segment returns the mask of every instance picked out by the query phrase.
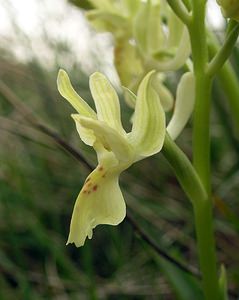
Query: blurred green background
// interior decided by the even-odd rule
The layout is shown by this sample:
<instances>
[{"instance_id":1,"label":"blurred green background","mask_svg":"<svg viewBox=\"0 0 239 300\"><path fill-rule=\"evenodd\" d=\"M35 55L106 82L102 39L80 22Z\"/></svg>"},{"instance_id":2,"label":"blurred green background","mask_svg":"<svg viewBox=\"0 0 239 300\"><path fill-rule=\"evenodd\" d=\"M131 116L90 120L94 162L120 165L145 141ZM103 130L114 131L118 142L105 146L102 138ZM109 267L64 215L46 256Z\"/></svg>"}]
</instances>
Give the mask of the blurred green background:
<instances>
[{"instance_id":1,"label":"blurred green background","mask_svg":"<svg viewBox=\"0 0 239 300\"><path fill-rule=\"evenodd\" d=\"M57 70L62 67L67 70L76 89L83 98L92 103L88 85L88 75L97 70L105 72L117 87L118 81L112 62L113 38L106 34L96 34L87 24L81 11L76 7L64 1L1 1L0 6L0 233L0 299L125 299L202 299L197 277L179 267L178 263L190 269L198 267L192 212L190 204L181 190L166 160L159 154L138 163L125 172L121 178L121 184L128 207L128 218L118 227L100 226L95 229L93 239L87 241L84 247L65 246L74 202L90 169L96 162L95 153L81 142L70 117L72 109L60 96L56 87ZM239 186L239 152L238 133L233 126L225 95L215 83L212 120L212 164L215 207L215 220L217 247L219 260L227 267L230 292L230 299L237 299L239 287L239 208L238 204ZM179 146L191 157L191 132L190 123L178 140ZM125 128L130 128L130 119L132 112L120 97ZM232 59L235 70L239 73L239 52L235 49ZM77 159L74 149L82 154L83 159ZM171 86L174 91L175 79L172 74Z\"/></svg>"}]
</instances>

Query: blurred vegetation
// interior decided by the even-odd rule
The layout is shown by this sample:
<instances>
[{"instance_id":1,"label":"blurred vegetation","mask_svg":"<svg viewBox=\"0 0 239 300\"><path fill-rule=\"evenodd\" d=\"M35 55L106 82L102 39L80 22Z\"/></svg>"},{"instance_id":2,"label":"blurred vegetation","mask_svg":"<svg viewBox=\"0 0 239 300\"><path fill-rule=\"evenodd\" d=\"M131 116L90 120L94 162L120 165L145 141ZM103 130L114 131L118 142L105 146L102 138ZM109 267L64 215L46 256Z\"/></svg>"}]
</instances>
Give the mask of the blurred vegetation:
<instances>
[{"instance_id":1,"label":"blurred vegetation","mask_svg":"<svg viewBox=\"0 0 239 300\"><path fill-rule=\"evenodd\" d=\"M68 1L80 8L85 10L90 9L94 8L93 7L89 1L85 0L70 0Z\"/></svg>"},{"instance_id":2,"label":"blurred vegetation","mask_svg":"<svg viewBox=\"0 0 239 300\"><path fill-rule=\"evenodd\" d=\"M197 258L193 226L192 210L190 204L181 190L169 166L160 153L131 167L121 178L121 183L128 207L129 216L119 227L100 226L95 229L93 240L87 241L85 246L79 249L71 245L65 246L74 202L86 176L91 169L59 145L59 139L31 123L31 118L55 134L81 153L87 162L93 166L96 162L94 153L80 141L70 116L72 112L70 107L60 96L56 88L56 79L60 58L65 55L73 60L74 56L70 49L63 50L57 42L51 44L55 59L51 67L46 68L34 55L25 62L21 62L6 48L0 50L0 222L0 299L129 299L202 299L196 275L190 275L164 256L168 255L185 266L197 268ZM232 300L236 298L239 288L239 208L238 204L239 186L239 145L226 103L226 96L221 92L219 84L215 84L212 126L212 154L216 228L219 259L226 265ZM88 79L81 69L81 64L74 63L68 69L75 87L84 98L91 102L88 85ZM191 129L189 125L177 141L190 158ZM130 126L129 120L132 113L121 100L123 117L126 128ZM239 71L239 52L235 50L233 60L235 70Z\"/></svg>"}]
</instances>

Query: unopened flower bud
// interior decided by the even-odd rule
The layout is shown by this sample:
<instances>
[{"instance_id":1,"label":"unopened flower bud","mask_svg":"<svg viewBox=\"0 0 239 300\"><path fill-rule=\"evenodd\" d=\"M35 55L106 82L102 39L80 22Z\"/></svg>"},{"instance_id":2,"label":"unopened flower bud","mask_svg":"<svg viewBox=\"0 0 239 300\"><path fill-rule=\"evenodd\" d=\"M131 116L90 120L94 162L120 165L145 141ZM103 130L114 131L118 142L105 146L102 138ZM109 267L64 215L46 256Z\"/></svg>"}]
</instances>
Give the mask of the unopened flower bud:
<instances>
[{"instance_id":1,"label":"unopened flower bud","mask_svg":"<svg viewBox=\"0 0 239 300\"><path fill-rule=\"evenodd\" d=\"M230 18L239 21L239 1L237 0L217 0L217 3L220 5L222 13L225 18Z\"/></svg>"}]
</instances>

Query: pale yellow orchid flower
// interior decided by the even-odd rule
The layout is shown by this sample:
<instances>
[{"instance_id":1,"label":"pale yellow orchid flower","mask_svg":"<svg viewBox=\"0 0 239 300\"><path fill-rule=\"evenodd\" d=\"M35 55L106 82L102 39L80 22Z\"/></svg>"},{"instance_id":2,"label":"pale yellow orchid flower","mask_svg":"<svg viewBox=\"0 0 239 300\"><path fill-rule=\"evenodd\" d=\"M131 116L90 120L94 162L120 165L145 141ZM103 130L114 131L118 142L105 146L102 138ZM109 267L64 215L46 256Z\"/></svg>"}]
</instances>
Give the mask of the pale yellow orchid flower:
<instances>
[{"instance_id":1,"label":"pale yellow orchid flower","mask_svg":"<svg viewBox=\"0 0 239 300\"><path fill-rule=\"evenodd\" d=\"M122 126L120 116L120 107L118 97L113 87L103 74L97 72L90 76L90 88L95 104L97 113L75 92L65 71L60 69L57 82L59 91L64 98L68 100L78 113L71 115L76 123L76 127L83 142L93 147L97 153L98 161L98 165L94 171L88 176L75 204L71 221L69 238L66 244L73 243L78 247L83 245L87 237L91 239L94 228L99 224L104 224L117 225L125 218L126 212L125 203L118 182L120 173L129 167L135 162L152 155L160 151L163 145L166 131L165 119L165 115L158 96L151 84L153 72L148 73L140 84L136 98L134 118L131 132L126 133Z\"/></svg>"}]
</instances>

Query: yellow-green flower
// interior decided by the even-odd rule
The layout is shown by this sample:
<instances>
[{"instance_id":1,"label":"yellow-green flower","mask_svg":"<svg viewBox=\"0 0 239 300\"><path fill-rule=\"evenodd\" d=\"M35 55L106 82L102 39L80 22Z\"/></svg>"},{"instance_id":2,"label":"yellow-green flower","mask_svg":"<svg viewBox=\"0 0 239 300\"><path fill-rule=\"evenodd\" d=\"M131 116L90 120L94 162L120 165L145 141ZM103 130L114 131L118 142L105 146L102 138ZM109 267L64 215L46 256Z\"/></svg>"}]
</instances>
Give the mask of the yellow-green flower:
<instances>
[{"instance_id":1,"label":"yellow-green flower","mask_svg":"<svg viewBox=\"0 0 239 300\"><path fill-rule=\"evenodd\" d=\"M183 23L175 14L165 0L105 0L101 1L95 0L89 0L93 8L86 11L86 16L91 25L99 32L111 32L114 37L114 63L122 85L125 86L134 92L136 92L142 79L149 70L155 69L159 72L176 70L180 68L185 64L189 57L191 52L189 34L187 28ZM169 93L161 81L161 84L157 91L163 90L169 97ZM172 107L172 100L165 107L168 112ZM157 80L159 84L160 75Z\"/></svg>"},{"instance_id":2,"label":"yellow-green flower","mask_svg":"<svg viewBox=\"0 0 239 300\"><path fill-rule=\"evenodd\" d=\"M60 69L57 82L59 91L64 98L67 99L76 110L77 114L71 115L75 121L78 132L83 142L93 147L97 154L98 161L98 165L92 173L88 176L75 204L71 221L69 237L67 243L75 243L76 247L84 244L86 237L91 238L94 228L99 224L104 224L117 225L123 220L126 214L126 209L124 200L118 182L120 173L129 167L135 162L152 155L160 151L163 145L166 130L165 119L165 115L158 96L151 84L152 77L154 72L148 73L140 84L136 98L134 118L131 132L126 133L122 126L121 121L120 107L118 97L113 87L103 74L97 72L90 76L90 88L95 104L97 113L75 92L65 71Z\"/></svg>"},{"instance_id":3,"label":"yellow-green flower","mask_svg":"<svg viewBox=\"0 0 239 300\"><path fill-rule=\"evenodd\" d=\"M237 0L217 0L217 3L220 5L222 13L225 18L231 18L236 20L239 21L239 1Z\"/></svg>"}]
</instances>

